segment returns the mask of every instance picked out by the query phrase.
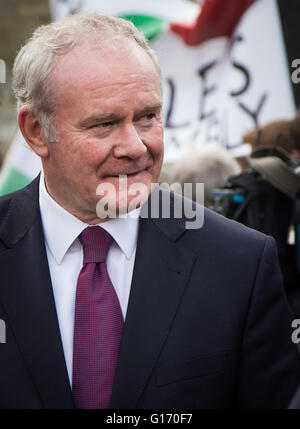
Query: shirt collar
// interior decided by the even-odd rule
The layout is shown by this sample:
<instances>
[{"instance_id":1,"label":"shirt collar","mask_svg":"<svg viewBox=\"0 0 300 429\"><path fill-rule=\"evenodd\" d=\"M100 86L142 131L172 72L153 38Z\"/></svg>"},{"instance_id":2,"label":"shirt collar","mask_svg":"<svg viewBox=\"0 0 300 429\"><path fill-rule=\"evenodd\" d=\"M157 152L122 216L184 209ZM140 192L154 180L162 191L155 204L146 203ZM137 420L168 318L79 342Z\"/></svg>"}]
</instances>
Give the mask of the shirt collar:
<instances>
[{"instance_id":1,"label":"shirt collar","mask_svg":"<svg viewBox=\"0 0 300 429\"><path fill-rule=\"evenodd\" d=\"M39 197L41 216L46 244L50 250L57 263L60 264L68 250L76 250L80 244L77 238L84 229L90 225L83 222L59 205L49 194L46 188L44 180L43 170L40 177ZM128 215L118 217L99 224L102 228L109 232L120 249L128 259L131 257L136 247L138 231L140 209L136 209Z\"/></svg>"}]
</instances>

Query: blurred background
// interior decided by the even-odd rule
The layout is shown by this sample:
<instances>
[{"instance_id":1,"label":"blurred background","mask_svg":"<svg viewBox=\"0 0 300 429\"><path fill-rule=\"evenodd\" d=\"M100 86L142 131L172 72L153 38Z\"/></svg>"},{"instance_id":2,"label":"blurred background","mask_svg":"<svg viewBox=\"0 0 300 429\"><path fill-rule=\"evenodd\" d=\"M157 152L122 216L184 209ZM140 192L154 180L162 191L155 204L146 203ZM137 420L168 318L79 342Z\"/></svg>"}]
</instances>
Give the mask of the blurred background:
<instances>
[{"instance_id":1,"label":"blurred background","mask_svg":"<svg viewBox=\"0 0 300 429\"><path fill-rule=\"evenodd\" d=\"M49 0L0 0L0 59L4 60L6 64L6 83L0 83L0 154L3 158L16 131L16 116L14 102L14 98L11 91L11 73L14 57L26 39L31 35L33 30L40 25L50 22L53 18ZM299 19L300 15L300 2L296 0L277 0L278 9L282 26L282 32L285 43L286 55L287 64L289 68L289 73L292 74L293 70L291 66L293 60L300 57L299 45L300 35ZM300 104L300 85L291 81L290 84L292 89L295 105L298 108ZM186 2L201 6L204 2L200 0L185 0ZM101 10L101 3L108 3L101 0L95 0L94 3L98 5L98 9ZM57 0L57 3L65 4L69 1ZM126 6L126 0L122 1ZM77 1L78 5L83 1ZM167 2L172 5L172 1ZM285 116L285 112L281 113ZM151 4L150 0L147 2Z\"/></svg>"},{"instance_id":2,"label":"blurred background","mask_svg":"<svg viewBox=\"0 0 300 429\"><path fill-rule=\"evenodd\" d=\"M277 241L282 272L292 311L300 314L300 117L297 112L300 106L300 2L296 0L62 0L0 0L0 196L28 184L38 173L41 167L39 160L27 147L17 129L15 103L11 88L11 75L15 55L35 28L71 13L96 11L121 16L131 20L146 36L157 53L162 69L162 76L166 154L160 180L176 192L184 183L205 183L205 193L199 196L194 188L187 196L228 217L273 236Z\"/></svg>"},{"instance_id":3,"label":"blurred background","mask_svg":"<svg viewBox=\"0 0 300 429\"><path fill-rule=\"evenodd\" d=\"M0 149L2 158L11 141L16 130L16 120L15 101L11 89L11 73L14 57L27 38L29 38L35 28L40 25L51 21L49 4L48 0L0 0L0 58L4 60L6 64L6 83L0 83L0 140L1 144Z\"/></svg>"}]
</instances>

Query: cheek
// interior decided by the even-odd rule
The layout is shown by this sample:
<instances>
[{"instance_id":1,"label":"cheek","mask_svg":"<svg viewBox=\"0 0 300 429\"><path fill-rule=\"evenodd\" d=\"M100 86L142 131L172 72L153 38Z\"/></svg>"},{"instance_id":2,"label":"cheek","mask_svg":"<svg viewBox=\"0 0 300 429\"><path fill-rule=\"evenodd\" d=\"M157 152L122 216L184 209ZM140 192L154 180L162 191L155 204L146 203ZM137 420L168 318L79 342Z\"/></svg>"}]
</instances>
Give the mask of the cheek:
<instances>
[{"instance_id":1,"label":"cheek","mask_svg":"<svg viewBox=\"0 0 300 429\"><path fill-rule=\"evenodd\" d=\"M155 160L159 160L162 159L164 150L163 137L163 128L161 127L157 127L157 128L153 130L149 139L148 140L148 148L152 155Z\"/></svg>"},{"instance_id":2,"label":"cheek","mask_svg":"<svg viewBox=\"0 0 300 429\"><path fill-rule=\"evenodd\" d=\"M80 144L79 149L81 156L88 160L88 159L94 162L100 162L106 159L110 155L111 151L111 141L108 139L101 139L93 137L89 137L81 141Z\"/></svg>"},{"instance_id":3,"label":"cheek","mask_svg":"<svg viewBox=\"0 0 300 429\"><path fill-rule=\"evenodd\" d=\"M109 150L108 145L104 144L97 139L93 138L78 138L78 135L77 138L69 139L65 143L62 138L59 143L61 147L57 152L57 154L64 163L68 169L72 168L76 168L84 170L91 168L96 168L103 163L109 154Z\"/></svg>"}]
</instances>

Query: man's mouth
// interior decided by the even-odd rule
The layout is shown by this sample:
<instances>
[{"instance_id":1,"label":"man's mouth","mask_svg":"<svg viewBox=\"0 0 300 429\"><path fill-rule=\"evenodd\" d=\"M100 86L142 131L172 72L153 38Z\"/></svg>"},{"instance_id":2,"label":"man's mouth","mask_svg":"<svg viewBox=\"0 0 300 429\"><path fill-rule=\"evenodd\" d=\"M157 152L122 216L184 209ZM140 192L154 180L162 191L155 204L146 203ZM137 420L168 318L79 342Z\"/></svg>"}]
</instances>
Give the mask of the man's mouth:
<instances>
[{"instance_id":1,"label":"man's mouth","mask_svg":"<svg viewBox=\"0 0 300 429\"><path fill-rule=\"evenodd\" d=\"M124 174L128 177L132 177L142 172L143 171L145 170L138 170L140 171L136 171L131 173L128 173Z\"/></svg>"},{"instance_id":2,"label":"man's mouth","mask_svg":"<svg viewBox=\"0 0 300 429\"><path fill-rule=\"evenodd\" d=\"M145 169L140 169L135 171L119 172L118 174L112 175L114 174L105 176L106 177L114 177L119 178L121 176L133 177L137 175L142 172L143 172L148 168L143 168Z\"/></svg>"}]
</instances>

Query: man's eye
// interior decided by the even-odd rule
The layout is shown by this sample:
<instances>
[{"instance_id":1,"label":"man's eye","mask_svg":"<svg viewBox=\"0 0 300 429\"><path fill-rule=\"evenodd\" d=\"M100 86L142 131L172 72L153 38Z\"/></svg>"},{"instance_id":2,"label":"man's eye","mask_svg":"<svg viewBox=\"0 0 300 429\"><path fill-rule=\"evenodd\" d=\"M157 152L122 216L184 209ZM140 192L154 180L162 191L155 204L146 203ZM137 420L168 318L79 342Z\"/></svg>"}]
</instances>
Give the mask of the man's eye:
<instances>
[{"instance_id":1,"label":"man's eye","mask_svg":"<svg viewBox=\"0 0 300 429\"><path fill-rule=\"evenodd\" d=\"M103 128L108 127L113 125L113 122L106 122L96 125L99 127L105 127Z\"/></svg>"},{"instance_id":2,"label":"man's eye","mask_svg":"<svg viewBox=\"0 0 300 429\"><path fill-rule=\"evenodd\" d=\"M143 116L138 119L138 123L142 124L140 125L144 125L146 126L151 125L151 124L153 120L156 116L154 113L151 113L147 114Z\"/></svg>"},{"instance_id":3,"label":"man's eye","mask_svg":"<svg viewBox=\"0 0 300 429\"><path fill-rule=\"evenodd\" d=\"M154 113L150 113L146 115L145 114L145 118L148 120L150 120L154 118L155 116L155 114Z\"/></svg>"},{"instance_id":4,"label":"man's eye","mask_svg":"<svg viewBox=\"0 0 300 429\"><path fill-rule=\"evenodd\" d=\"M93 129L106 128L113 126L114 123L111 121L106 121L108 122L99 123L95 123L95 124L90 126L89 129Z\"/></svg>"}]
</instances>

